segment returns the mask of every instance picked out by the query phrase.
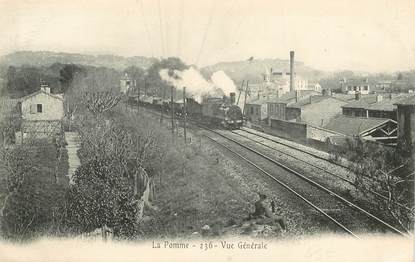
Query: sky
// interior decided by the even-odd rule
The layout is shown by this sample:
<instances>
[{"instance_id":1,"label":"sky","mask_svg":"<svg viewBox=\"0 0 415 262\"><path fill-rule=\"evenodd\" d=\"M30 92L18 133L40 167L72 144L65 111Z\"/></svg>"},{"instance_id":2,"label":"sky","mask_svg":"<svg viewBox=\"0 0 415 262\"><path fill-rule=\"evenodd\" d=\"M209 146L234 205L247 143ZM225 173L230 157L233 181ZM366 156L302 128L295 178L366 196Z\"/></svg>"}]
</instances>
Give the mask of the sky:
<instances>
[{"instance_id":1,"label":"sky","mask_svg":"<svg viewBox=\"0 0 415 262\"><path fill-rule=\"evenodd\" d=\"M316 0L311 1L281 0L105 0L0 0L0 55L22 50L41 50L93 54L113 54L125 56L150 56L159 57L178 56L187 63L203 66L223 61L247 60L251 56L258 59L269 58L289 59L289 50L296 51L296 59L311 67L322 70L391 71L415 69L415 0L368 0L330 1Z\"/></svg>"}]
</instances>

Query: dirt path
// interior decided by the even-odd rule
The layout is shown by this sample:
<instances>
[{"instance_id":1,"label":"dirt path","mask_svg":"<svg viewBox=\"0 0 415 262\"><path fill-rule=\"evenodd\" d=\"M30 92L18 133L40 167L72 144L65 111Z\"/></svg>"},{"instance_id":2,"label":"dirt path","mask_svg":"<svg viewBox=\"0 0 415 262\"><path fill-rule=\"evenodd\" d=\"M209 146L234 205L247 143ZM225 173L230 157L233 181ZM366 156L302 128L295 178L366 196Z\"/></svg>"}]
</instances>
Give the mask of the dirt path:
<instances>
[{"instance_id":1,"label":"dirt path","mask_svg":"<svg viewBox=\"0 0 415 262\"><path fill-rule=\"evenodd\" d=\"M72 177L76 170L80 165L80 160L77 154L77 152L80 147L80 141L79 134L76 132L65 132L65 137L67 144L66 149L67 147L68 155L69 168L68 171L69 183L73 185L73 182Z\"/></svg>"}]
</instances>

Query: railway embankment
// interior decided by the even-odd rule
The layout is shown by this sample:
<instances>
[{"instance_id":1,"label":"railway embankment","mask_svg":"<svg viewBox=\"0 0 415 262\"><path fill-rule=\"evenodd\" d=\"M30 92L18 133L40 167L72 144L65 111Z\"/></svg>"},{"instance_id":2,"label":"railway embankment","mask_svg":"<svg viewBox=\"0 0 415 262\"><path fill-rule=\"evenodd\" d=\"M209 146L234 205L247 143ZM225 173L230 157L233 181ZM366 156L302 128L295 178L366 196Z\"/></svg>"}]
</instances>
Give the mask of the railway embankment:
<instances>
[{"instance_id":1,"label":"railway embankment","mask_svg":"<svg viewBox=\"0 0 415 262\"><path fill-rule=\"evenodd\" d=\"M193 128L187 129L188 143L184 148L182 127L171 135L171 121L165 119L163 123L166 133L174 138L174 152L175 157L184 156L182 169L172 169L164 175L162 183L158 186L155 204L160 208L160 212L152 214L152 219L147 222L144 228L147 235L156 235L160 237L170 235L184 236L206 234L207 227L209 235L216 236L233 234L268 235L279 237L307 235L318 232L324 227L324 219L318 220L306 215L303 211L306 206L268 181L254 169L215 145L205 137L203 131ZM271 228L266 225L257 225L253 226L245 221L249 214L254 211L254 203L258 198L260 192L269 196L269 202L274 201L276 208L275 213L284 218L288 226L287 231L283 232L279 228ZM157 115L152 112L147 114L159 122ZM145 113L144 109L141 113Z\"/></svg>"}]
</instances>

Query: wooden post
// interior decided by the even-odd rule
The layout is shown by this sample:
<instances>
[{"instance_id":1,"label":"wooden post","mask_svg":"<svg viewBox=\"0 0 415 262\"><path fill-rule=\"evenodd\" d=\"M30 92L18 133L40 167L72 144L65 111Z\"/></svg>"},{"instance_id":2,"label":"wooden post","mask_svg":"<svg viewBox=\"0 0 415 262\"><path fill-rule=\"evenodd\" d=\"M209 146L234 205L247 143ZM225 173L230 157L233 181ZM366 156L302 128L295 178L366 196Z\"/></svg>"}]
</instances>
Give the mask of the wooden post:
<instances>
[{"instance_id":1,"label":"wooden post","mask_svg":"<svg viewBox=\"0 0 415 262\"><path fill-rule=\"evenodd\" d=\"M138 89L137 102L137 114L139 114L140 102L140 90L141 92L140 87L140 85L138 85ZM137 81L135 81L135 82L137 86Z\"/></svg>"},{"instance_id":2,"label":"wooden post","mask_svg":"<svg viewBox=\"0 0 415 262\"><path fill-rule=\"evenodd\" d=\"M246 101L249 88L249 80L247 80L245 92L244 106L243 111L243 116L245 116L245 113Z\"/></svg>"},{"instance_id":3,"label":"wooden post","mask_svg":"<svg viewBox=\"0 0 415 262\"><path fill-rule=\"evenodd\" d=\"M171 86L171 119L172 133L173 138L174 136L175 123L174 120L174 86Z\"/></svg>"},{"instance_id":4,"label":"wooden post","mask_svg":"<svg viewBox=\"0 0 415 262\"><path fill-rule=\"evenodd\" d=\"M163 92L161 102L161 111L160 126L163 122L163 110L164 110L163 106L163 102L165 98L165 87L163 87Z\"/></svg>"},{"instance_id":5,"label":"wooden post","mask_svg":"<svg viewBox=\"0 0 415 262\"><path fill-rule=\"evenodd\" d=\"M144 79L144 95L146 98L147 94L147 85L146 76Z\"/></svg>"},{"instance_id":6,"label":"wooden post","mask_svg":"<svg viewBox=\"0 0 415 262\"><path fill-rule=\"evenodd\" d=\"M184 122L184 138L185 146L187 143L187 131L186 133L187 129L187 110L186 93L186 87L183 87L183 106Z\"/></svg>"},{"instance_id":7,"label":"wooden post","mask_svg":"<svg viewBox=\"0 0 415 262\"><path fill-rule=\"evenodd\" d=\"M240 97L243 90L244 81L245 81L244 79L241 85L241 89L240 87L239 92L238 98L236 104L237 106L239 103Z\"/></svg>"}]
</instances>

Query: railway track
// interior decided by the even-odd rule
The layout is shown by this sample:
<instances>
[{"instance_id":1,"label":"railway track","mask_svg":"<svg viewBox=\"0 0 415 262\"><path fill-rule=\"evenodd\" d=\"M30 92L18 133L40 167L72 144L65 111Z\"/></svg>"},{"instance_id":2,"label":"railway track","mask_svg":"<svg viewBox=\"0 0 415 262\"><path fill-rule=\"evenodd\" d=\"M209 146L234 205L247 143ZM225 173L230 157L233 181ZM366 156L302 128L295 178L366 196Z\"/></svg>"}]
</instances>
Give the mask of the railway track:
<instances>
[{"instance_id":1,"label":"railway track","mask_svg":"<svg viewBox=\"0 0 415 262\"><path fill-rule=\"evenodd\" d=\"M216 134L216 139L209 135L205 135L208 139L225 148L279 184L305 202L344 231L356 237L358 235L353 231L360 230L367 227L361 225L367 225L375 223L381 226L382 230L393 232L403 236L407 236L405 233L346 199L324 186L310 179L302 174L256 150L245 145L227 136L220 132L204 127L201 128L207 130L212 134ZM282 177L275 174L269 166L277 166L289 173L291 176ZM335 217L324 210L340 209L341 212L337 213ZM304 186L304 182L312 185L314 187ZM356 218L359 218L359 223L355 224ZM355 230L352 229L354 226Z\"/></svg>"},{"instance_id":2,"label":"railway track","mask_svg":"<svg viewBox=\"0 0 415 262\"><path fill-rule=\"evenodd\" d=\"M204 136L214 143L219 145L237 156L245 162L249 164L266 176L276 182L290 192L303 201L342 230L353 236L358 237L351 228L354 226L346 219L337 216L339 214L331 215L325 210L334 210L339 207L339 203L341 203L341 213L345 213L343 209L351 209L370 220L374 221L385 229L403 236L407 236L407 234L353 203L324 186L309 178L299 172L276 160L227 136L222 133L208 128L195 123L190 120L189 123L219 136L215 139L205 134ZM313 186L313 193L303 188L296 188L295 185L288 183L277 177L272 172L258 165L258 158L268 161L279 167L299 179ZM352 184L353 181L337 175L329 171L305 161L297 157L296 159L311 165L316 168L329 173L345 182ZM248 151L257 157L254 161L248 157L240 153L244 150ZM307 154L325 161L329 161L327 159L303 150L297 150ZM238 150L232 149L232 145L226 145L226 140L244 149L242 151ZM269 139L269 140L296 150L297 148ZM337 204L328 200L333 198L337 200ZM151 112L159 117L161 113ZM220 142L217 138L219 137L224 139ZM165 118L166 120L171 118L166 115ZM316 189L321 192L316 195ZM349 219L356 217L348 215ZM260 143L252 139L255 143ZM267 137L259 136L265 139ZM322 191L325 195L321 195ZM251 132L247 133L256 134Z\"/></svg>"},{"instance_id":3,"label":"railway track","mask_svg":"<svg viewBox=\"0 0 415 262\"><path fill-rule=\"evenodd\" d=\"M295 160L312 167L324 172L356 188L358 187L353 180L344 176L336 174L335 172L321 166L312 163L317 161L308 160L307 162L304 158L298 157L292 154L289 154L289 150L281 150L264 143L260 140L252 138L252 136L267 140L267 141L290 148L290 150L297 151L318 159L333 165L338 165L324 158L301 149L290 146L275 140L259 134L245 130L246 129L242 129L237 131L231 131L232 133L244 138L245 139L252 141L271 150L278 152ZM367 190L367 192L378 198L385 200L389 200L386 196L372 190ZM396 202L390 202L399 207L408 211L411 211L411 209L404 205L400 203ZM347 172L351 172L349 169L344 167L340 164L339 168L344 168ZM249 134L250 136L245 135L240 132Z\"/></svg>"},{"instance_id":4,"label":"railway track","mask_svg":"<svg viewBox=\"0 0 415 262\"><path fill-rule=\"evenodd\" d=\"M334 165L335 165L341 168L349 169L349 167L343 164L335 162L330 161L327 157L324 157L314 153L312 153L306 150L304 150L299 147L294 146L287 143L285 143L281 141L283 139L278 140L269 138L269 137L262 135L256 132L249 131L248 129L244 128L240 130L244 131L243 132L258 136L264 139L281 145L288 148L301 152L305 154L321 160L328 161Z\"/></svg>"}]
</instances>

